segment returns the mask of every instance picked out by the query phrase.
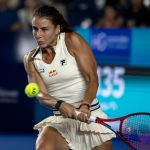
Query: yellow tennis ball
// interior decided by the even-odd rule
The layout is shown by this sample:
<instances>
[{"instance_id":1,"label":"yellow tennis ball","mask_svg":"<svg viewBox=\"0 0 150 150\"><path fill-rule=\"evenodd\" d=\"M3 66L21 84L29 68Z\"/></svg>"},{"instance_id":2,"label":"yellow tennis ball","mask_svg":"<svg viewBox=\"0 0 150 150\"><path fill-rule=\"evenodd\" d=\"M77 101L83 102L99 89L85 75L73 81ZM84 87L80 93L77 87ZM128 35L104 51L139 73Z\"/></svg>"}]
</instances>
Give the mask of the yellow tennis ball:
<instances>
[{"instance_id":1,"label":"yellow tennis ball","mask_svg":"<svg viewBox=\"0 0 150 150\"><path fill-rule=\"evenodd\" d=\"M35 83L32 82L30 83L27 85L26 85L25 89L25 93L28 97L33 98L31 97L36 97L38 94L40 90L39 89L38 85Z\"/></svg>"}]
</instances>

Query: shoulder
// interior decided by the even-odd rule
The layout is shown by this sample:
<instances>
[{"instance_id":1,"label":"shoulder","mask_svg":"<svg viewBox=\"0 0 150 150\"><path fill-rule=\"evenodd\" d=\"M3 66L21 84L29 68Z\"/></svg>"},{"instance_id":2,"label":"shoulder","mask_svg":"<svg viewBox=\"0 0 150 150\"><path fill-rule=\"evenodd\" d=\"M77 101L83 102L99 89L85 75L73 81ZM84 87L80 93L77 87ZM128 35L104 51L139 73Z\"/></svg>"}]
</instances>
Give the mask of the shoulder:
<instances>
[{"instance_id":1,"label":"shoulder","mask_svg":"<svg viewBox=\"0 0 150 150\"><path fill-rule=\"evenodd\" d=\"M84 40L82 36L79 34L75 32L70 32L72 33L66 33L65 39L67 42L71 42L72 44L77 43L79 43Z\"/></svg>"},{"instance_id":2,"label":"shoulder","mask_svg":"<svg viewBox=\"0 0 150 150\"><path fill-rule=\"evenodd\" d=\"M71 48L72 46L74 50L77 49L75 50L79 50L81 46L82 48L83 45L87 45L87 44L83 37L79 34L75 32L70 32L72 33L66 33L65 40L66 44L71 46Z\"/></svg>"},{"instance_id":3,"label":"shoulder","mask_svg":"<svg viewBox=\"0 0 150 150\"><path fill-rule=\"evenodd\" d=\"M28 69L32 67L30 66L33 66L33 60L32 55L35 53L36 49L34 49L24 55L24 61L23 61L26 72L28 73L32 70ZM30 71L29 72L29 70L30 70Z\"/></svg>"},{"instance_id":4,"label":"shoulder","mask_svg":"<svg viewBox=\"0 0 150 150\"><path fill-rule=\"evenodd\" d=\"M32 55L35 53L36 49L34 49L28 52L24 55L24 63L25 63L29 62L33 60Z\"/></svg>"}]
</instances>

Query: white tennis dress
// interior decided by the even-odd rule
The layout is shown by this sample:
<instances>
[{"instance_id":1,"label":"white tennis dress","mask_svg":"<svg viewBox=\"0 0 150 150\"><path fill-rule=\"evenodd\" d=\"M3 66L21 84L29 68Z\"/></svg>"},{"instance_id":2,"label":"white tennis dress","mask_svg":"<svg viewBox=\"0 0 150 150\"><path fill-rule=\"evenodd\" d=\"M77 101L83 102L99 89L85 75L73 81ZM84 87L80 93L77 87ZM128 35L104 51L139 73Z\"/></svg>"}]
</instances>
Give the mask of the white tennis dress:
<instances>
[{"instance_id":1,"label":"white tennis dress","mask_svg":"<svg viewBox=\"0 0 150 150\"><path fill-rule=\"evenodd\" d=\"M57 40L57 44L54 48L56 53L54 58L50 65L42 61L42 52L40 51L34 59L34 63L36 68L40 75L43 79L47 87L48 91L50 95L55 97L58 99L63 100L68 103L72 104L78 108L84 97L86 89L86 82L78 68L75 58L69 54L65 42L65 33L60 33L60 39ZM34 126L34 129L38 129L40 131L47 126L52 126L58 130L68 143L70 149L79 150L91 150L95 147L102 144L102 143L115 137L114 133L108 129L101 125L94 123L87 124L76 120L62 117L58 110L53 110L55 116L51 116L45 119ZM98 116L104 118L108 118L101 109L97 99L95 98L91 104L91 115Z\"/></svg>"}]
</instances>

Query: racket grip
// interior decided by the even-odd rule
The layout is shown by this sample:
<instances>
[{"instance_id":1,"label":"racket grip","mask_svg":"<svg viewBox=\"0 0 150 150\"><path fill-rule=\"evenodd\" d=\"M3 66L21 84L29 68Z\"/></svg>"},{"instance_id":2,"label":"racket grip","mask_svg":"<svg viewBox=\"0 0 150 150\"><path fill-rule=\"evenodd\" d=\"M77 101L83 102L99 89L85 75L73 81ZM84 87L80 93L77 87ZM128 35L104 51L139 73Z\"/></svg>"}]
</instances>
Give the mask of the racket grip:
<instances>
[{"instance_id":1,"label":"racket grip","mask_svg":"<svg viewBox=\"0 0 150 150\"><path fill-rule=\"evenodd\" d=\"M96 122L97 117L94 116L90 116L89 121L92 122ZM76 111L75 111L77 116L82 112Z\"/></svg>"}]
</instances>

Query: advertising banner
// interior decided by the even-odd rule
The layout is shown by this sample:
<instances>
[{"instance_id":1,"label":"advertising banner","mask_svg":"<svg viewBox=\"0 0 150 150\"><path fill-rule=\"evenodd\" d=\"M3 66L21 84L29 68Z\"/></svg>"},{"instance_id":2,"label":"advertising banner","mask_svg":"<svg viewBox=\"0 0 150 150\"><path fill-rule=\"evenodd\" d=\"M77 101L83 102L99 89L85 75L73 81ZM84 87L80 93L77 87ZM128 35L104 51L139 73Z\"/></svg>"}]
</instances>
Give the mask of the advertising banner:
<instances>
[{"instance_id":1,"label":"advertising banner","mask_svg":"<svg viewBox=\"0 0 150 150\"><path fill-rule=\"evenodd\" d=\"M130 61L131 45L131 32L130 30L120 29L112 29L114 30L108 29L97 29L93 28L91 32L90 43L92 49L97 60L98 64L107 64L118 65L116 64L123 65L129 65Z\"/></svg>"}]
</instances>

